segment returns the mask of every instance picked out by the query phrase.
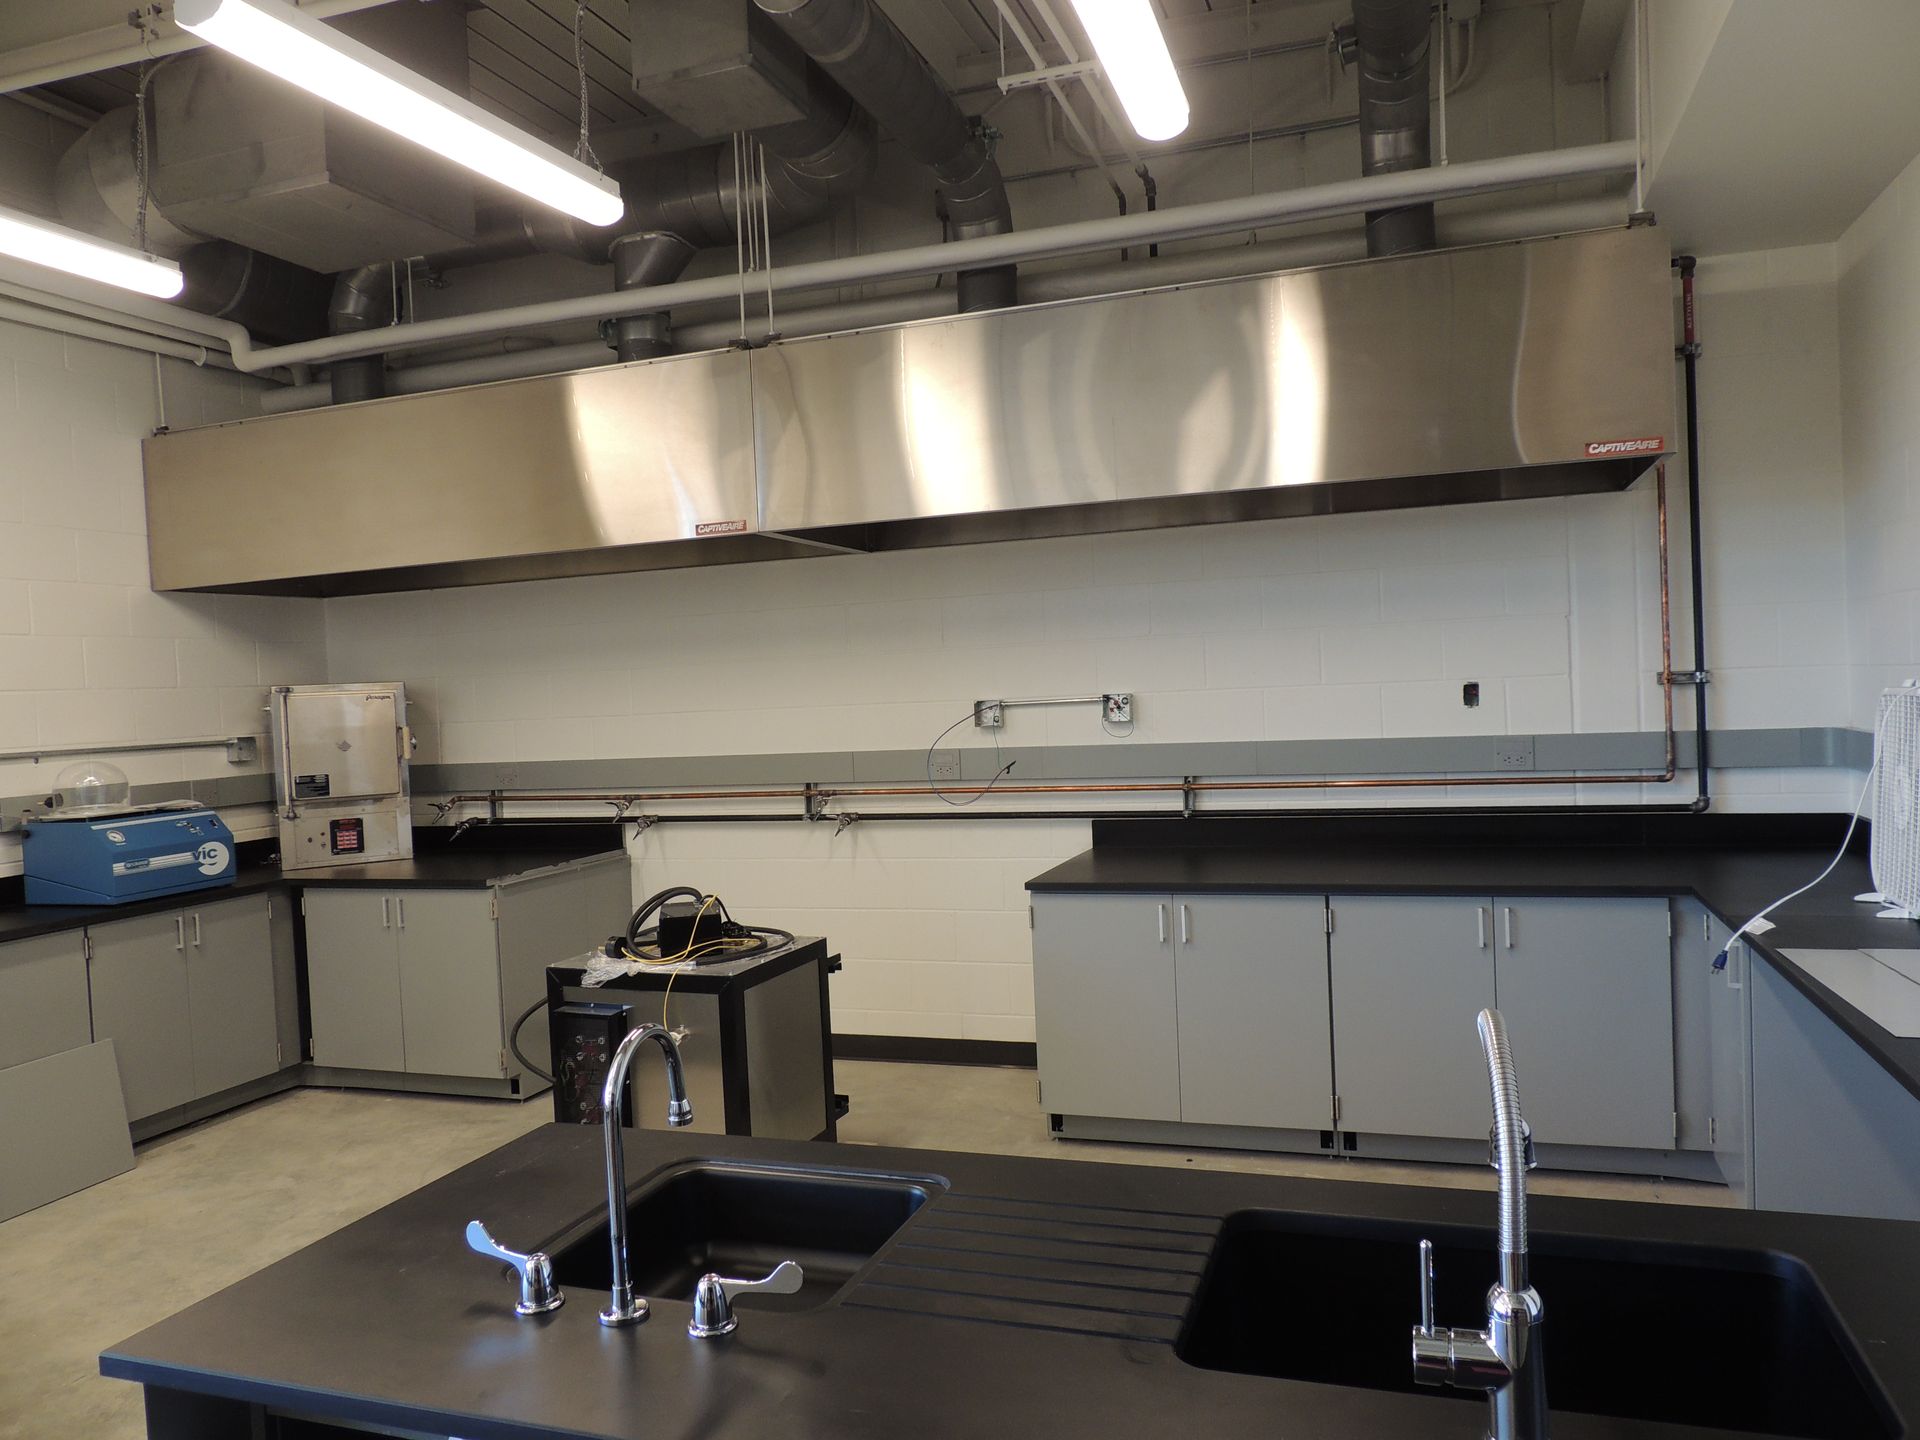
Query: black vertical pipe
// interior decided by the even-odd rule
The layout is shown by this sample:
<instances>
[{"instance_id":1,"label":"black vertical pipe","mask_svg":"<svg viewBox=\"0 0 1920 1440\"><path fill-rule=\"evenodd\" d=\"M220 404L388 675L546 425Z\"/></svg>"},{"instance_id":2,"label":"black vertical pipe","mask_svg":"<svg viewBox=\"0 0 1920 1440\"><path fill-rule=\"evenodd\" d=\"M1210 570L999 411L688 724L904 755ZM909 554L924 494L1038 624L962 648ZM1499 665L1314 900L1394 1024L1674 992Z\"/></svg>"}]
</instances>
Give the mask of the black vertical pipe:
<instances>
[{"instance_id":1,"label":"black vertical pipe","mask_svg":"<svg viewBox=\"0 0 1920 1440\"><path fill-rule=\"evenodd\" d=\"M1687 452L1689 536L1692 597L1693 660L1696 722L1697 811L1710 807L1707 655L1704 610L1704 573L1701 518L1702 502L1697 365L1701 349L1697 337L1694 281L1697 258L1683 254L1672 262L1681 279L1682 297L1683 341L1676 351L1684 373L1685 440Z\"/></svg>"}]
</instances>

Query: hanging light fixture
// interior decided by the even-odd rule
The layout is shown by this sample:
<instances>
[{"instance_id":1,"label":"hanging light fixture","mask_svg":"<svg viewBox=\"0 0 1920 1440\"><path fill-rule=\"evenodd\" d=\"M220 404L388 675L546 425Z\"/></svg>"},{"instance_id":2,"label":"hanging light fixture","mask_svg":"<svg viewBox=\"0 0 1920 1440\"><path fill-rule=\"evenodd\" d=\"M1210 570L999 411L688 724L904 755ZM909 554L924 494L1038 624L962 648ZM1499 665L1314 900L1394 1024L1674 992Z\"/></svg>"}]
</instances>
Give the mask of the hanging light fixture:
<instances>
[{"instance_id":1,"label":"hanging light fixture","mask_svg":"<svg viewBox=\"0 0 1920 1440\"><path fill-rule=\"evenodd\" d=\"M180 294L185 282L178 264L115 244L10 209L0 208L0 253L76 276L168 300Z\"/></svg>"},{"instance_id":2,"label":"hanging light fixture","mask_svg":"<svg viewBox=\"0 0 1920 1440\"><path fill-rule=\"evenodd\" d=\"M172 17L182 29L292 84L534 200L595 225L612 225L625 211L617 184L592 168L484 112L469 101L414 74L377 51L325 25L282 0L177 0Z\"/></svg>"},{"instance_id":3,"label":"hanging light fixture","mask_svg":"<svg viewBox=\"0 0 1920 1440\"><path fill-rule=\"evenodd\" d=\"M1136 132L1146 141L1165 141L1185 131L1190 119L1189 104L1150 0L1073 0L1075 9L1088 34L1102 68Z\"/></svg>"}]
</instances>

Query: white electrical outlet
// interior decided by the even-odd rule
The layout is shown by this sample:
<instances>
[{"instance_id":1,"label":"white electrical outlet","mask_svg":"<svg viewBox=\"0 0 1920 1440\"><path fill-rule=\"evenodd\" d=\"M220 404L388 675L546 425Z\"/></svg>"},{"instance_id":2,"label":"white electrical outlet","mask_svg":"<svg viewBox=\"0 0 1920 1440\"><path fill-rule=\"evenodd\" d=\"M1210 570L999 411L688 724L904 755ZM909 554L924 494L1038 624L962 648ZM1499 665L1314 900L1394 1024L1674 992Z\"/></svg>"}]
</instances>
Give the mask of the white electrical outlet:
<instances>
[{"instance_id":1,"label":"white electrical outlet","mask_svg":"<svg viewBox=\"0 0 1920 1440\"><path fill-rule=\"evenodd\" d=\"M1133 697L1131 693L1105 693L1103 697L1104 719L1108 724L1131 724Z\"/></svg>"}]
</instances>

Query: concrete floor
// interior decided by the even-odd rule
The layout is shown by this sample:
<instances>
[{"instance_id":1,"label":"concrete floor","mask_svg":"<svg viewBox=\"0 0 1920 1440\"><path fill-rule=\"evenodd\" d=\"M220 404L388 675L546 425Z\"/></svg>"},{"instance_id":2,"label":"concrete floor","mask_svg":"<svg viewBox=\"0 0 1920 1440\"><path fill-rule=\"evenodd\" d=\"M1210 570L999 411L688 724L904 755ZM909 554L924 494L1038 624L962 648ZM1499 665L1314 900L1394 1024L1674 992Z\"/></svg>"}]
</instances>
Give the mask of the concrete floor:
<instances>
[{"instance_id":1,"label":"concrete floor","mask_svg":"<svg viewBox=\"0 0 1920 1440\"><path fill-rule=\"evenodd\" d=\"M521 1103L301 1089L141 1146L134 1171L0 1225L0 1440L134 1440L144 1434L138 1386L99 1377L95 1358L102 1349L548 1121L545 1099ZM843 1141L1065 1158L1491 1189L1487 1169L1051 1141L1035 1102L1033 1071L840 1062L835 1074L854 1105L841 1130ZM1727 1204L1721 1187L1607 1177L1540 1174L1532 1180L1535 1191L1696 1204Z\"/></svg>"}]
</instances>

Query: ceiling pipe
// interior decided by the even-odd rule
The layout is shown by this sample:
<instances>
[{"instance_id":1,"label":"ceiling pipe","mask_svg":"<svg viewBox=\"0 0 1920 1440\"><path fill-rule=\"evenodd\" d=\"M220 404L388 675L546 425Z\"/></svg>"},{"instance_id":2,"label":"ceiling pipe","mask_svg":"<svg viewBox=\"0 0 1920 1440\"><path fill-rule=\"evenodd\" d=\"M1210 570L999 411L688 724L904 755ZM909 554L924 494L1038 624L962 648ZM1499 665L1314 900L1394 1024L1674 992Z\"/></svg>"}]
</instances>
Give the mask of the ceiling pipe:
<instances>
[{"instance_id":1,"label":"ceiling pipe","mask_svg":"<svg viewBox=\"0 0 1920 1440\"><path fill-rule=\"evenodd\" d=\"M1187 252L1154 260L1028 273L1021 283L1025 304L1061 302L1139 289L1231 279L1292 268L1365 259L1365 234L1352 231ZM613 363L603 344L587 342L410 366L388 372L389 394L414 394L459 386L584 370ZM1631 203L1625 194L1440 218L1439 233L1444 246L1490 243L1625 225ZM941 287L856 301L785 310L780 313L782 338L793 339L854 329L950 317L956 312L953 289ZM738 315L678 324L672 335L677 353L720 348L740 339ZM260 409L270 415L327 405L329 386L319 382L263 392Z\"/></svg>"},{"instance_id":2,"label":"ceiling pipe","mask_svg":"<svg viewBox=\"0 0 1920 1440\"><path fill-rule=\"evenodd\" d=\"M986 141L918 50L872 0L754 0L757 7L879 121L914 157L934 172L949 236L955 240L1004 235L1013 229L1006 183ZM1000 308L1017 301L1017 275L1012 264L959 269L957 287L961 312Z\"/></svg>"},{"instance_id":3,"label":"ceiling pipe","mask_svg":"<svg viewBox=\"0 0 1920 1440\"><path fill-rule=\"evenodd\" d=\"M779 293L859 285L978 268L1334 218L1377 209L1633 172L1637 147L1629 140L1450 165L1447 169L1405 172L910 248L776 267L761 277L762 287ZM359 354L416 350L466 339L729 299L737 296L739 279L731 273L612 296L583 296L392 326L375 339L335 336L283 346L259 347L240 325L196 316L68 276L0 259L0 280L12 279L52 293L116 307L128 314L187 326L227 345L238 368L253 374L280 365L325 363Z\"/></svg>"},{"instance_id":4,"label":"ceiling pipe","mask_svg":"<svg viewBox=\"0 0 1920 1440\"><path fill-rule=\"evenodd\" d=\"M1430 0L1353 0L1354 39L1358 63L1359 120L1363 175L1374 176L1428 168L1430 164ZM1368 254L1386 256L1431 249L1437 244L1433 204L1424 202L1369 211L1367 217Z\"/></svg>"}]
</instances>

